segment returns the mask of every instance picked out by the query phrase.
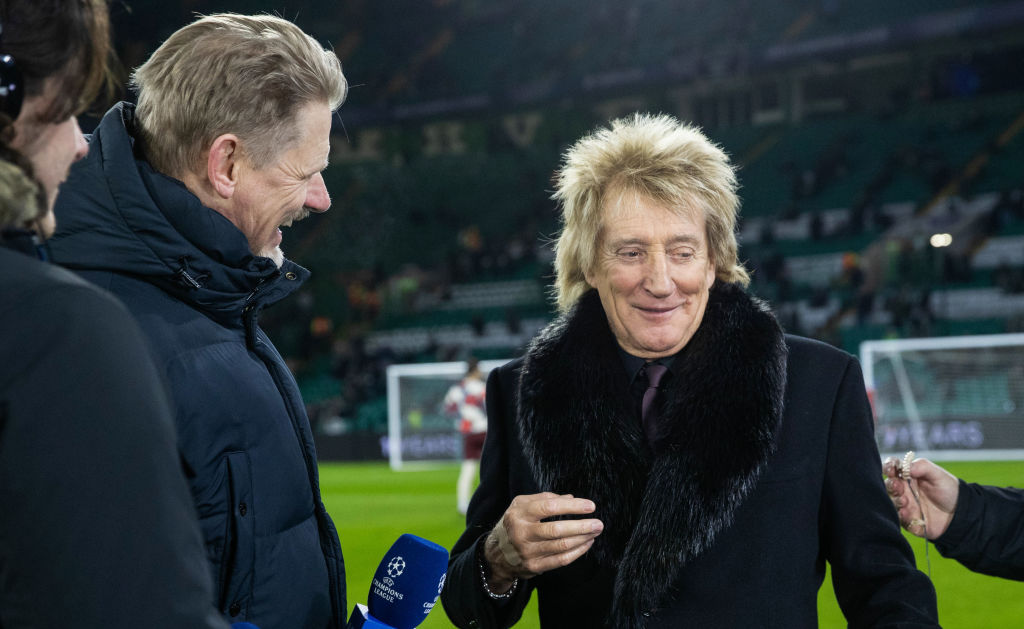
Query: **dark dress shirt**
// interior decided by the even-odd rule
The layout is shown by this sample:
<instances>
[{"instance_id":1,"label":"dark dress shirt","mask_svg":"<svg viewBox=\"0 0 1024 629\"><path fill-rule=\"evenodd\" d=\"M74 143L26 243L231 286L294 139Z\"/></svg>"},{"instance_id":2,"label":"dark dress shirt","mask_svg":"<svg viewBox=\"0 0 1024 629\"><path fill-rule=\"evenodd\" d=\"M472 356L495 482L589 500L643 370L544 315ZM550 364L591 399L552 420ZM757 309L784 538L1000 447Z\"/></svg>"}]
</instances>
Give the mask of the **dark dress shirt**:
<instances>
[{"instance_id":1,"label":"dark dress shirt","mask_svg":"<svg viewBox=\"0 0 1024 629\"><path fill-rule=\"evenodd\" d=\"M623 364L627 378L627 384L630 395L634 402L635 414L638 422L642 422L641 413L642 401L648 382L644 367L649 363L657 363L665 366L667 370L661 381L661 388L672 378L672 365L678 354L651 361L630 354L619 347L619 354ZM655 403L659 409L665 404L665 393L660 393L655 399Z\"/></svg>"}]
</instances>

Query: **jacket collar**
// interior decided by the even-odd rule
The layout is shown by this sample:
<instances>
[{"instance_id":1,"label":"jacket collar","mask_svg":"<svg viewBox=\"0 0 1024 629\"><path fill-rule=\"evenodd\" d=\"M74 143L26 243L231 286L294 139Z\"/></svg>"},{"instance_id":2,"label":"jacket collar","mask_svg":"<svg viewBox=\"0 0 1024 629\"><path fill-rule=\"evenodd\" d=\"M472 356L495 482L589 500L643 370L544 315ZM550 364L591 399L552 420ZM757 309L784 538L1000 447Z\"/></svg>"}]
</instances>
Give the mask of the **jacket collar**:
<instances>
[{"instance_id":1,"label":"jacket collar","mask_svg":"<svg viewBox=\"0 0 1024 629\"><path fill-rule=\"evenodd\" d=\"M0 232L0 246L24 254L42 261L49 261L50 257L46 242L34 231L20 228L3 228Z\"/></svg>"},{"instance_id":2,"label":"jacket collar","mask_svg":"<svg viewBox=\"0 0 1024 629\"><path fill-rule=\"evenodd\" d=\"M75 164L58 200L58 232L51 241L56 262L74 269L111 271L140 277L225 324L241 325L240 314L249 306L260 308L281 299L298 288L310 272L289 260L279 270L270 259L252 254L243 233L221 214L203 205L181 182L156 171L136 150L134 105L121 102L108 111L91 137L88 157Z\"/></svg>"},{"instance_id":3,"label":"jacket collar","mask_svg":"<svg viewBox=\"0 0 1024 629\"><path fill-rule=\"evenodd\" d=\"M674 376L666 386L671 397L663 411L653 450L647 445L624 383L623 364L596 291L588 292L571 312L551 324L534 341L526 354L520 380L518 422L525 453L541 490L592 498L605 528L591 550L593 559L616 572L612 627L638 627L641 611L659 606L681 567L711 545L755 484L773 449L782 414L787 355L782 331L765 304L750 297L735 285L715 284L700 327L673 363Z\"/></svg>"}]
</instances>

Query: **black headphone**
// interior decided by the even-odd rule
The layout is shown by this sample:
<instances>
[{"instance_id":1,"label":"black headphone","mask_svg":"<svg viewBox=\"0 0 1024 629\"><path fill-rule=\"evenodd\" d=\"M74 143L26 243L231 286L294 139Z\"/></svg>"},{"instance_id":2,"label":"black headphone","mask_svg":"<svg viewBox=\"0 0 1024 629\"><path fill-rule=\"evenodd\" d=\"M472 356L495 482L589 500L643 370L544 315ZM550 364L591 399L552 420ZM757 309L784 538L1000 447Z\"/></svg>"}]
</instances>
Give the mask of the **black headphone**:
<instances>
[{"instance_id":1,"label":"black headphone","mask_svg":"<svg viewBox=\"0 0 1024 629\"><path fill-rule=\"evenodd\" d=\"M22 74L13 57L7 54L0 53L0 112L8 115L12 121L16 119L20 113L24 97L24 83ZM3 25L0 23L0 37L3 33Z\"/></svg>"}]
</instances>

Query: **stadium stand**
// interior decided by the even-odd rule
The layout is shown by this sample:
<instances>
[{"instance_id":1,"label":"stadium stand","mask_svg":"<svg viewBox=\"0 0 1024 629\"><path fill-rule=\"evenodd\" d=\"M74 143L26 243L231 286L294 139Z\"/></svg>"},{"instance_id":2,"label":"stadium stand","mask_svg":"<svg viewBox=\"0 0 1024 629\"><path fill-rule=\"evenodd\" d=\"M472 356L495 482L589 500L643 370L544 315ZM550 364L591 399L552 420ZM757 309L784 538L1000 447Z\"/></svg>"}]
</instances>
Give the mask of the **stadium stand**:
<instances>
[{"instance_id":1,"label":"stadium stand","mask_svg":"<svg viewBox=\"0 0 1024 629\"><path fill-rule=\"evenodd\" d=\"M741 256L753 270L753 290L771 303L788 329L855 351L863 339L1024 330L1024 76L1016 69L1024 55L1024 2L783 0L775 3L662 0L635 1L436 0L395 5L364 0L326 4L307 0L296 5L297 22L337 49L353 87L334 130L332 165L325 174L335 202L331 213L293 226L285 239L289 256L315 271L301 298L265 313L264 323L299 376L312 414L339 430L384 432L384 370L389 364L514 356L549 318L550 238L559 228L549 184L565 146L599 123L634 110L666 111L701 125L740 165L743 205ZM131 66L172 27L115 15L115 24L132 24L122 57ZM219 11L220 3L194 0L186 4L189 11Z\"/></svg>"}]
</instances>

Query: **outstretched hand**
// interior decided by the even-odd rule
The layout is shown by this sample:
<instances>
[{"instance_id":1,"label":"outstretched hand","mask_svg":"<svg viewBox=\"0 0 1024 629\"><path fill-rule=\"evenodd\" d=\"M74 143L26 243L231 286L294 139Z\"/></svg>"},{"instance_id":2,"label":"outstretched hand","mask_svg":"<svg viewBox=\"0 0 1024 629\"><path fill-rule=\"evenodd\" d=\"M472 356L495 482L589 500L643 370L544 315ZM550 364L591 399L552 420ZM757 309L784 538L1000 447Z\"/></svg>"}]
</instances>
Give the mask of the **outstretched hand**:
<instances>
[{"instance_id":1,"label":"outstretched hand","mask_svg":"<svg viewBox=\"0 0 1024 629\"><path fill-rule=\"evenodd\" d=\"M909 466L909 479L904 477L901 468L903 462L893 456L882 463L886 489L898 512L900 521L903 527L916 536L934 540L945 532L953 516L958 501L959 483L957 478L941 467L924 458L914 459ZM912 490L908 480L914 485ZM917 492L916 500L913 492Z\"/></svg>"},{"instance_id":2,"label":"outstretched hand","mask_svg":"<svg viewBox=\"0 0 1024 629\"><path fill-rule=\"evenodd\" d=\"M595 539L603 530L603 523L597 519L578 519L541 522L547 518L563 515L581 515L591 513L597 508L591 500L546 492L537 494L516 496L499 521L488 535L484 547L484 556L490 567L489 587L496 593L506 592L517 578L529 578L573 562L589 550Z\"/></svg>"}]
</instances>

